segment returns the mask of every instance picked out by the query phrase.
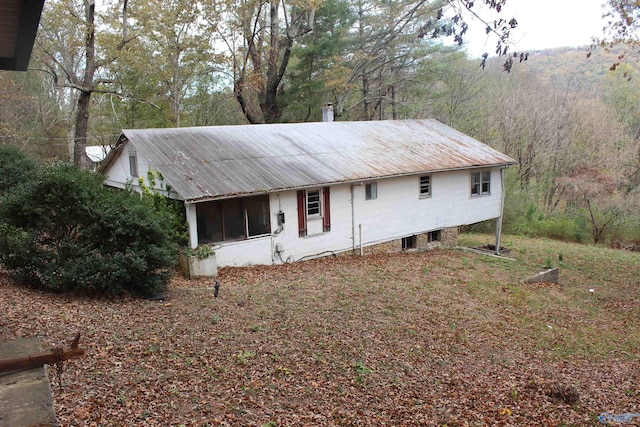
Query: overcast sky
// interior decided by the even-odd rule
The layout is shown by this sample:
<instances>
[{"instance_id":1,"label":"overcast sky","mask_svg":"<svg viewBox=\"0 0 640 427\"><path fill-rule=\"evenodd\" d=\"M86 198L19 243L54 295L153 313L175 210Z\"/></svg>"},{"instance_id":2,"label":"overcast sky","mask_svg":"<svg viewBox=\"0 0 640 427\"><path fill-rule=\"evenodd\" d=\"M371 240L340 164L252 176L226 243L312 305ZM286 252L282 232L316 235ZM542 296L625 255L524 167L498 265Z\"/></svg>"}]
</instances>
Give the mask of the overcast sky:
<instances>
[{"instance_id":1,"label":"overcast sky","mask_svg":"<svg viewBox=\"0 0 640 427\"><path fill-rule=\"evenodd\" d=\"M501 16L508 19L515 17L519 25L512 33L512 38L516 44L509 50L526 51L557 47L590 45L592 36L601 36L604 23L602 5L605 0L508 0ZM465 39L468 45L467 49L471 56L480 56L483 52L494 53L497 37L488 38L485 34L481 23L472 24ZM487 16L484 11L481 16Z\"/></svg>"}]
</instances>

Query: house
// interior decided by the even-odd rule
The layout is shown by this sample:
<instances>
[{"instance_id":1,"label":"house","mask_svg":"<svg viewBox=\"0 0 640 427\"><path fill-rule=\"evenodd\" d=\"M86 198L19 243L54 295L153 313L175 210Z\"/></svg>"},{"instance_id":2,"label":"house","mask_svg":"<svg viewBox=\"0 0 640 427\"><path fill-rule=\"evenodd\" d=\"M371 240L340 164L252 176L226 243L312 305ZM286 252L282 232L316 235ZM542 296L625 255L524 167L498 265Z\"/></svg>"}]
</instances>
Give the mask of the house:
<instances>
[{"instance_id":1,"label":"house","mask_svg":"<svg viewBox=\"0 0 640 427\"><path fill-rule=\"evenodd\" d=\"M22 71L26 70L30 59L44 3L44 0L0 0L0 70L15 70Z\"/></svg>"},{"instance_id":2,"label":"house","mask_svg":"<svg viewBox=\"0 0 640 427\"><path fill-rule=\"evenodd\" d=\"M92 163L93 170L97 170L102 162L104 161L112 147L108 145L100 145L96 146L85 146L85 153Z\"/></svg>"},{"instance_id":3,"label":"house","mask_svg":"<svg viewBox=\"0 0 640 427\"><path fill-rule=\"evenodd\" d=\"M237 266L291 262L348 251L363 252L425 247L446 239L455 245L457 227L492 219L501 219L504 193L504 169L515 162L509 157L470 137L434 120L402 120L396 121L336 122L124 130L100 169L108 186L137 188L150 171L159 172L169 197L184 201L192 249L202 245L213 245L217 266Z\"/></svg>"}]
</instances>

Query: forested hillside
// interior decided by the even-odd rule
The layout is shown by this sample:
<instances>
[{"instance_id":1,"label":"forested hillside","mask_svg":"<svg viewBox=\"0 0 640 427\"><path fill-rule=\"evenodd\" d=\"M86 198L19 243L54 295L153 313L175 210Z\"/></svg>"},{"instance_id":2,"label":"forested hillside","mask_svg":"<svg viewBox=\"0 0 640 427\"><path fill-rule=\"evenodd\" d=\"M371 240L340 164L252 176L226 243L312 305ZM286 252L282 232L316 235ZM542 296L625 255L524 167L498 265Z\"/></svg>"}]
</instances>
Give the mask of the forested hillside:
<instances>
[{"instance_id":1,"label":"forested hillside","mask_svg":"<svg viewBox=\"0 0 640 427\"><path fill-rule=\"evenodd\" d=\"M150 0L142 3L114 2L97 5L66 0L47 1L29 73L0 73L0 144L19 146L45 161L57 159L88 166L84 145L112 145L123 128L172 127L321 120L321 105L333 102L337 120L364 120L435 118L516 158L518 165L509 170L506 224L507 231L581 241L606 242L640 240L640 78L633 60L615 66L619 53L596 49L587 59L587 47L529 52L527 62L515 58L509 73L503 71L506 56L488 59L484 68L478 60L467 60L458 43L470 36L453 3L421 0L387 1L308 0L303 2ZM496 36L504 35L516 23L504 21L492 26Z\"/></svg>"}]
</instances>

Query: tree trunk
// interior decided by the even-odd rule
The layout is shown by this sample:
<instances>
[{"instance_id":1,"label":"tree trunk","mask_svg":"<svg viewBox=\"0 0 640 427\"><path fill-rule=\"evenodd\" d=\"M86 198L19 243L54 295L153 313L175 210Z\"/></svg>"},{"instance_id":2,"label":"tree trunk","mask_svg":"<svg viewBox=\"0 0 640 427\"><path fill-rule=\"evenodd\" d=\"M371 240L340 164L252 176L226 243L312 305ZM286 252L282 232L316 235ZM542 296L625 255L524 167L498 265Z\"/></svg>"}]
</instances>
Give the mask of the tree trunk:
<instances>
[{"instance_id":1,"label":"tree trunk","mask_svg":"<svg viewBox=\"0 0 640 427\"><path fill-rule=\"evenodd\" d=\"M74 135L74 156L73 160L75 165L82 169L91 168L91 162L86 153L90 107L91 95L94 89L94 75L96 70L95 57L95 28L94 24L95 16L95 4L94 0L85 0L85 8L87 23L87 32L85 40L85 70L82 82L82 88L79 95L77 105L75 130Z\"/></svg>"},{"instance_id":2,"label":"tree trunk","mask_svg":"<svg viewBox=\"0 0 640 427\"><path fill-rule=\"evenodd\" d=\"M391 94L392 114L392 119L394 120L398 120L399 118L398 110L397 93L397 89L395 85L391 85Z\"/></svg>"},{"instance_id":3,"label":"tree trunk","mask_svg":"<svg viewBox=\"0 0 640 427\"><path fill-rule=\"evenodd\" d=\"M91 92L89 91L81 91L78 99L76 115L74 138L73 161L76 166L83 169L90 168L91 162L86 153L89 117L89 112Z\"/></svg>"},{"instance_id":4,"label":"tree trunk","mask_svg":"<svg viewBox=\"0 0 640 427\"><path fill-rule=\"evenodd\" d=\"M362 86L363 108L363 115L362 120L371 120L369 109L370 105L369 98L369 87L368 76L363 67L362 78Z\"/></svg>"},{"instance_id":5,"label":"tree trunk","mask_svg":"<svg viewBox=\"0 0 640 427\"><path fill-rule=\"evenodd\" d=\"M253 114L249 106L245 97L245 82L244 77L240 77L234 84L234 93L243 113L251 125L252 124L258 124L263 123L257 116ZM244 70L241 72L244 73Z\"/></svg>"}]
</instances>

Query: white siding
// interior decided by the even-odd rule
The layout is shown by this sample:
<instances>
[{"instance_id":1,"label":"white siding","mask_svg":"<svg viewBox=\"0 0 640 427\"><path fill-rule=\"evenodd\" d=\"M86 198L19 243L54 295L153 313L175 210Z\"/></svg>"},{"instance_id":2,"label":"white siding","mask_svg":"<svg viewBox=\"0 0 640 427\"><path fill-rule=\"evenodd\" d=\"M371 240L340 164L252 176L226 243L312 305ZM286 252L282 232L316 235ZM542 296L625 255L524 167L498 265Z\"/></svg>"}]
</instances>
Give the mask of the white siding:
<instances>
[{"instance_id":1,"label":"white siding","mask_svg":"<svg viewBox=\"0 0 640 427\"><path fill-rule=\"evenodd\" d=\"M107 177L104 182L105 185L111 186L119 188L124 188L128 185L136 191L140 191L139 177L143 177L146 183L150 165L147 159L143 158L139 155L137 155L137 162L138 176L136 177L131 176L129 160L129 153L130 143L126 143L121 147L119 155L115 158L113 162L104 173ZM158 184L156 187L160 189Z\"/></svg>"},{"instance_id":2,"label":"white siding","mask_svg":"<svg viewBox=\"0 0 640 427\"><path fill-rule=\"evenodd\" d=\"M270 248L272 252L268 254L260 252L267 249L266 242L259 250L251 240L231 243L237 248L232 261L218 258L218 265L241 265L291 262L340 252L359 247L361 237L363 246L380 243L445 227L451 227L474 223L499 217L502 192L500 172L497 168L492 171L491 196L471 197L471 170L436 173L431 175L432 188L431 197L421 199L419 193L420 176L410 176L377 180L378 194L375 200L365 200L365 185L353 185L354 202L353 213L355 220L355 243L353 239L351 184L346 184L331 186L331 231L312 233L303 237L298 236L297 196L295 190L270 194L270 201L272 232ZM285 223L280 230L277 225L277 215L279 211L285 212ZM276 243L281 247L282 252L275 253Z\"/></svg>"},{"instance_id":3,"label":"white siding","mask_svg":"<svg viewBox=\"0 0 640 427\"><path fill-rule=\"evenodd\" d=\"M491 196L471 197L470 170L436 173L431 175L431 197L419 198L419 176L411 176L388 179L378 181L378 198L373 200L365 200L364 186L356 187L355 221L357 229L362 224L362 240L364 245L382 242L445 227L451 227L474 223L500 216L501 190L500 171L497 169L492 171Z\"/></svg>"},{"instance_id":4,"label":"white siding","mask_svg":"<svg viewBox=\"0 0 640 427\"><path fill-rule=\"evenodd\" d=\"M313 225L309 224L309 235L299 238L298 225L297 202L297 191L293 190L272 194L271 199L272 224L277 226L276 215L281 208L285 215L285 223L280 233L274 236L274 242L282 245L283 251L281 255L282 260L286 262L295 261L309 257L326 255L347 250L352 248L351 231L351 194L349 185L331 186L330 204L331 218L331 231L322 233L322 218L311 220L317 222L316 233L312 233ZM276 262L281 262L280 257L276 257Z\"/></svg>"},{"instance_id":5,"label":"white siding","mask_svg":"<svg viewBox=\"0 0 640 427\"><path fill-rule=\"evenodd\" d=\"M125 188L126 185L138 180L133 178L130 173L129 160L128 154L130 143L126 143L121 147L120 151L109 167L104 173L106 176L105 183L106 185L121 188Z\"/></svg>"}]
</instances>

